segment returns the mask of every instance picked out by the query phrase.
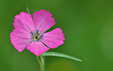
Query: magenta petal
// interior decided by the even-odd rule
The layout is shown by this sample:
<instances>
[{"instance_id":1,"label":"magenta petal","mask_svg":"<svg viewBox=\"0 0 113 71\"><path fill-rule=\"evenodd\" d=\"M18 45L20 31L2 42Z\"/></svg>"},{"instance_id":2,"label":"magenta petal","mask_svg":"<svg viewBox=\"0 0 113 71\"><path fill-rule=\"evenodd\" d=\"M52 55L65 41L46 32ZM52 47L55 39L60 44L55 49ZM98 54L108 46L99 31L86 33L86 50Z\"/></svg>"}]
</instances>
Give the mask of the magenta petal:
<instances>
[{"instance_id":1,"label":"magenta petal","mask_svg":"<svg viewBox=\"0 0 113 71\"><path fill-rule=\"evenodd\" d=\"M22 32L18 32L18 31L14 29L11 33L10 35L11 41L11 42L15 48L15 50L16 48L18 52L20 52L24 50L31 42L31 37L30 39L31 35L29 34L27 34Z\"/></svg>"},{"instance_id":2,"label":"magenta petal","mask_svg":"<svg viewBox=\"0 0 113 71\"><path fill-rule=\"evenodd\" d=\"M39 42L33 42L26 48L29 50L33 53L38 56L40 55L50 49L46 47L43 43Z\"/></svg>"},{"instance_id":3,"label":"magenta petal","mask_svg":"<svg viewBox=\"0 0 113 71\"><path fill-rule=\"evenodd\" d=\"M18 29L22 31L29 31L27 32L35 31L34 22L33 24L32 16L28 13L21 12L20 14L15 16L14 23L13 24L15 29Z\"/></svg>"},{"instance_id":4,"label":"magenta petal","mask_svg":"<svg viewBox=\"0 0 113 71\"><path fill-rule=\"evenodd\" d=\"M42 33L43 33L53 26L55 24L54 19L53 17L52 19L52 14L50 14L50 12L42 10L38 11L37 13L37 11L33 13L33 17L36 29L40 31Z\"/></svg>"},{"instance_id":5,"label":"magenta petal","mask_svg":"<svg viewBox=\"0 0 113 71\"><path fill-rule=\"evenodd\" d=\"M50 32L44 34L42 40L41 41L49 47L51 48L55 48L58 47L58 46L63 44L64 42L63 41L65 40L64 35L62 32L61 28L57 28L55 29Z\"/></svg>"}]
</instances>

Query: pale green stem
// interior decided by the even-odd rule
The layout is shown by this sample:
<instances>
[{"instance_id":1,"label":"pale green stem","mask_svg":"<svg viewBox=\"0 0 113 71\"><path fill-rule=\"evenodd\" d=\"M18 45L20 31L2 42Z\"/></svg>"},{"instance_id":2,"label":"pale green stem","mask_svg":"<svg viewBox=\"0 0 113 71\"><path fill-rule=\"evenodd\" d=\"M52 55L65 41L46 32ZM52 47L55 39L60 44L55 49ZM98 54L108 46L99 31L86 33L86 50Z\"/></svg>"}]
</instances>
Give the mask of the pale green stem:
<instances>
[{"instance_id":1,"label":"pale green stem","mask_svg":"<svg viewBox=\"0 0 113 71\"><path fill-rule=\"evenodd\" d=\"M40 71L45 71L45 66L44 57L42 56L37 57L38 60L40 65Z\"/></svg>"},{"instance_id":2,"label":"pale green stem","mask_svg":"<svg viewBox=\"0 0 113 71\"><path fill-rule=\"evenodd\" d=\"M30 14L29 8L27 6L26 9L27 7L27 12Z\"/></svg>"}]
</instances>

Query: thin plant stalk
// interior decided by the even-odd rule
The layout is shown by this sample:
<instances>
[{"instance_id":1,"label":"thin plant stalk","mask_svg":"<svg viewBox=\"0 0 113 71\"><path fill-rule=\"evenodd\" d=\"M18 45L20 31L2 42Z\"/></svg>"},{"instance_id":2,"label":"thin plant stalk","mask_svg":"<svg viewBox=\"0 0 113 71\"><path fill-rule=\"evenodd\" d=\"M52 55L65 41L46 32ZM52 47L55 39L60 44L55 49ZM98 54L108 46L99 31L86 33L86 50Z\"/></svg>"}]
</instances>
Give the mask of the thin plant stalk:
<instances>
[{"instance_id":1,"label":"thin plant stalk","mask_svg":"<svg viewBox=\"0 0 113 71\"><path fill-rule=\"evenodd\" d=\"M40 65L40 71L45 71L45 66L44 57L42 56L37 57L38 60Z\"/></svg>"}]
</instances>

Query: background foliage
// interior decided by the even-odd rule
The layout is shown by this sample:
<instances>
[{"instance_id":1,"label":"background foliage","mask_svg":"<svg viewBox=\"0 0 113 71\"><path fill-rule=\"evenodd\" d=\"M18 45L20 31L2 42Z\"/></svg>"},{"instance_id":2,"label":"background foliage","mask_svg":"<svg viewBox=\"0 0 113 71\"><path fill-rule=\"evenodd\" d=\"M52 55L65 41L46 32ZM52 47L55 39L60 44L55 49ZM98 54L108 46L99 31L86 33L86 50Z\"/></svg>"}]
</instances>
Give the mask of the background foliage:
<instances>
[{"instance_id":1,"label":"background foliage","mask_svg":"<svg viewBox=\"0 0 113 71\"><path fill-rule=\"evenodd\" d=\"M13 25L12 25L14 18L15 15L18 14L23 11L26 12L26 7L29 7L31 14L36 11L41 10L39 9L44 9L48 11L52 14L55 19L56 23L49 31L50 31L58 27L62 28L65 35L66 41L65 39L65 44L55 49L51 49L50 51L52 51L64 53L80 58L84 61L82 62L78 62L63 58L55 57L46 57L46 71L112 71L113 69L113 0L0 0L0 71L39 71L39 65L35 55L33 54L29 51L25 49L24 51L20 53L16 51L10 41L9 35L13 29Z\"/></svg>"}]
</instances>

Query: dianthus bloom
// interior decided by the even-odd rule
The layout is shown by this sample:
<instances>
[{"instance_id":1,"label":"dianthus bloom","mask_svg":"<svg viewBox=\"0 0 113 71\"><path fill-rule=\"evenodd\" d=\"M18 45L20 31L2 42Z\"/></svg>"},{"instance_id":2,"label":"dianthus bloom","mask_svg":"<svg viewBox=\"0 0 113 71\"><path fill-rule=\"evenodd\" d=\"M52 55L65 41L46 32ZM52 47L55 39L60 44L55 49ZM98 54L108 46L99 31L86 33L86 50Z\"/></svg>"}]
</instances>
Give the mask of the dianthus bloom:
<instances>
[{"instance_id":1,"label":"dianthus bloom","mask_svg":"<svg viewBox=\"0 0 113 71\"><path fill-rule=\"evenodd\" d=\"M33 19L32 16L28 13L22 12L18 15L16 15L14 21L13 25L15 29L11 32L10 36L11 40L11 42L15 48L15 50L16 48L18 52L22 52L25 48L31 52L38 56L47 51L51 48L55 48L64 43L63 41L65 40L64 35L62 32L61 28L57 28L49 32L45 33L45 31L46 31L54 25L55 25L54 18L52 18L52 14L50 14L50 12L42 10L38 11L37 13L37 11L33 13Z\"/></svg>"}]
</instances>

